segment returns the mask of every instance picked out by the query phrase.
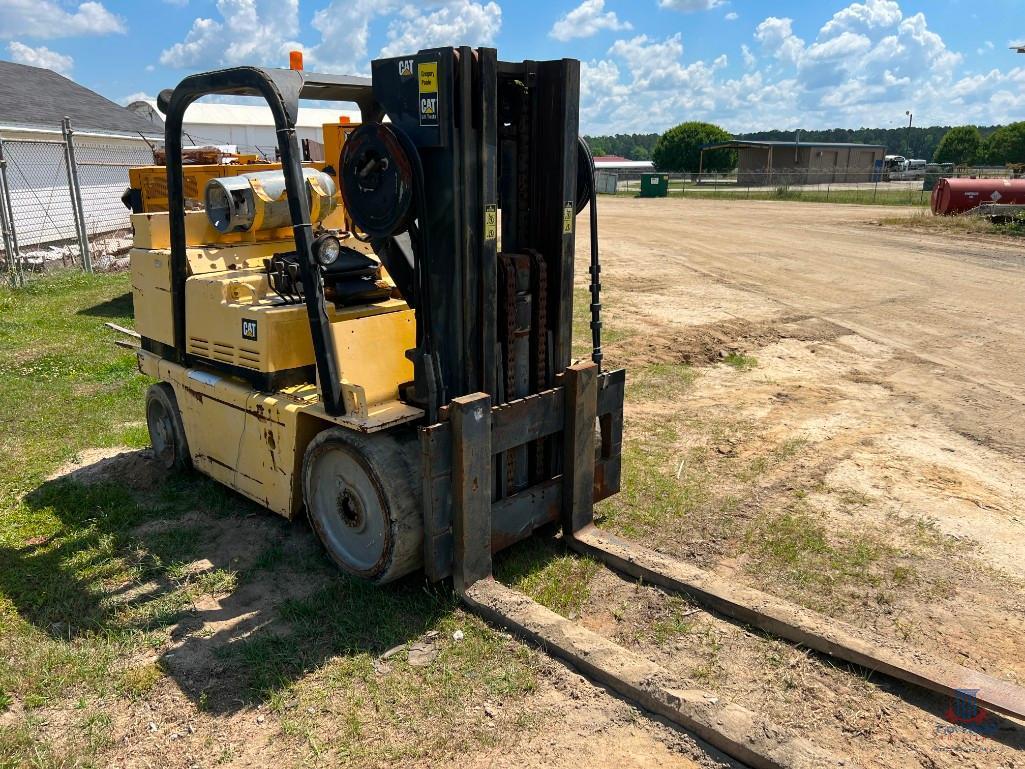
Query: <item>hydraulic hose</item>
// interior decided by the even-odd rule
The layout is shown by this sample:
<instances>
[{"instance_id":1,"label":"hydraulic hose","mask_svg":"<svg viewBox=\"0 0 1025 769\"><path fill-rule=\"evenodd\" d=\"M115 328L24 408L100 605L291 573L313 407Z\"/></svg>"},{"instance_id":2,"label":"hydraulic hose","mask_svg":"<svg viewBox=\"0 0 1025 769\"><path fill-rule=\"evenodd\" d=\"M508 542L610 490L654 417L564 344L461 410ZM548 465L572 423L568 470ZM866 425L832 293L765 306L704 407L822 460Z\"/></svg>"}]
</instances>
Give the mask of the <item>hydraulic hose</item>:
<instances>
[{"instance_id":1,"label":"hydraulic hose","mask_svg":"<svg viewBox=\"0 0 1025 769\"><path fill-rule=\"evenodd\" d=\"M585 163L588 169L588 193L590 236L590 291L591 299L590 308L591 314L592 354L591 359L598 367L600 373L603 356L601 340L601 327L602 329L600 294L600 265L598 239L598 226L596 202L595 166L592 154L585 140L580 136L579 143L578 163Z\"/></svg>"}]
</instances>

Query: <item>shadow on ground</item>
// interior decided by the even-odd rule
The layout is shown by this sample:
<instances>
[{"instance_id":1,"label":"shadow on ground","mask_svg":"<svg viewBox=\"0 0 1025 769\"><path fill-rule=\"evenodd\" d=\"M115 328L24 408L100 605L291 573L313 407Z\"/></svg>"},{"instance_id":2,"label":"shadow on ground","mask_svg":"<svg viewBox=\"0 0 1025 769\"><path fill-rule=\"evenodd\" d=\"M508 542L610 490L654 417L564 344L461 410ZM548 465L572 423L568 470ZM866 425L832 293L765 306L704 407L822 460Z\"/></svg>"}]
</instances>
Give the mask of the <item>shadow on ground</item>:
<instances>
[{"instance_id":1,"label":"shadow on ground","mask_svg":"<svg viewBox=\"0 0 1025 769\"><path fill-rule=\"evenodd\" d=\"M79 310L76 314L81 315L104 318L115 318L134 317L133 297L130 291L95 305Z\"/></svg>"},{"instance_id":2,"label":"shadow on ground","mask_svg":"<svg viewBox=\"0 0 1025 769\"><path fill-rule=\"evenodd\" d=\"M268 699L291 682L338 656L376 655L423 635L453 610L457 603L449 588L427 585L420 574L381 588L344 576L329 562L305 521L292 523L271 514L194 472L164 479L147 450L121 452L44 483L24 498L29 509L52 512L61 525L51 537L30 539L22 547L0 547L0 590L15 603L21 616L63 643L97 638L137 640L141 631L162 650L161 666L190 698L208 712L229 713Z\"/></svg>"}]
</instances>

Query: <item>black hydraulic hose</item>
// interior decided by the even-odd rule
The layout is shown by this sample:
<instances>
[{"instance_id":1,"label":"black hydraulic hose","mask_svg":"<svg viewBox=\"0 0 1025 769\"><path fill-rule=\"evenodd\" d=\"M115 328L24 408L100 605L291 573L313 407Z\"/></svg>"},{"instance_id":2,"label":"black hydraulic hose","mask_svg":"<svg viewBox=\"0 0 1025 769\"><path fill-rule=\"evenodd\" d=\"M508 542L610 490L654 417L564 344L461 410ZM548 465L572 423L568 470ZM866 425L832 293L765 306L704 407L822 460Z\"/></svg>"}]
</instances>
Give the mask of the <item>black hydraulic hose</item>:
<instances>
[{"instance_id":1,"label":"black hydraulic hose","mask_svg":"<svg viewBox=\"0 0 1025 769\"><path fill-rule=\"evenodd\" d=\"M601 327L602 329L600 294L600 266L598 236L598 225L596 205L596 191L595 168L593 156L585 140L580 136L579 143L581 152L577 162L585 161L589 169L589 193L588 197L589 207L590 241L590 291L591 299L590 308L591 314L592 360L598 367L600 372L603 355L601 340Z\"/></svg>"}]
</instances>

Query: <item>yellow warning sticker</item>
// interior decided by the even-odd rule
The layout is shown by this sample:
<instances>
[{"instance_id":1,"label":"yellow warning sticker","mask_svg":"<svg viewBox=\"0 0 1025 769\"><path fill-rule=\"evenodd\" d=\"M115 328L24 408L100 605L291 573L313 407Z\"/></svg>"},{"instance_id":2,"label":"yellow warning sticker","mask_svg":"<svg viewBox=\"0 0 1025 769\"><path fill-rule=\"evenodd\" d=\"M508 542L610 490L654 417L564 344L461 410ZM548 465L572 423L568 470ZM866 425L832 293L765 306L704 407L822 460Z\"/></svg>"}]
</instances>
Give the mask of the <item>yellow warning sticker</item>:
<instances>
[{"instance_id":1,"label":"yellow warning sticker","mask_svg":"<svg viewBox=\"0 0 1025 769\"><path fill-rule=\"evenodd\" d=\"M439 101L438 62L419 62L417 66L419 94L420 126L430 126L437 125L439 121L438 111L439 107Z\"/></svg>"},{"instance_id":2,"label":"yellow warning sticker","mask_svg":"<svg viewBox=\"0 0 1025 769\"><path fill-rule=\"evenodd\" d=\"M563 234L572 234L575 215L575 207L573 201L567 201L564 206L563 229Z\"/></svg>"},{"instance_id":3,"label":"yellow warning sticker","mask_svg":"<svg viewBox=\"0 0 1025 769\"><path fill-rule=\"evenodd\" d=\"M492 241L497 239L497 208L496 204L486 204L484 212L484 241Z\"/></svg>"},{"instance_id":4,"label":"yellow warning sticker","mask_svg":"<svg viewBox=\"0 0 1025 769\"><path fill-rule=\"evenodd\" d=\"M418 65L419 87L420 93L436 93L438 89L437 74L438 62L420 62Z\"/></svg>"}]
</instances>

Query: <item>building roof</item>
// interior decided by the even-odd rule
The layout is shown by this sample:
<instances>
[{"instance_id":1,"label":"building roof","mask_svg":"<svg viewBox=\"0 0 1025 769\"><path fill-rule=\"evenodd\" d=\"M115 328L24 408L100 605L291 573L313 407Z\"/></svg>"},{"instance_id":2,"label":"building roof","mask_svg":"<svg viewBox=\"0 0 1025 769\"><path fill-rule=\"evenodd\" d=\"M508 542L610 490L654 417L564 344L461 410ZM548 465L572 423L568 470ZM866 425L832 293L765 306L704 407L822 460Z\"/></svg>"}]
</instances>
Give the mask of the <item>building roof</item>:
<instances>
[{"instance_id":1,"label":"building roof","mask_svg":"<svg viewBox=\"0 0 1025 769\"><path fill-rule=\"evenodd\" d=\"M211 102L195 102L188 107L185 114L184 122L191 125L252 126L274 127L274 120L269 107L261 104L230 104ZM360 111L351 109L336 109L300 107L296 127L313 128L321 128L324 124L337 123L342 115L354 122L359 122L361 118ZM157 109L155 100L140 100L129 104L127 108L139 116L146 115L150 118L146 121L163 131L163 116Z\"/></svg>"},{"instance_id":2,"label":"building roof","mask_svg":"<svg viewBox=\"0 0 1025 769\"><path fill-rule=\"evenodd\" d=\"M820 148L885 149L884 145L875 144L843 143L805 141L753 140L732 140L730 141L703 145L703 150L758 148L765 149L779 147L795 148L803 146Z\"/></svg>"},{"instance_id":3,"label":"building roof","mask_svg":"<svg viewBox=\"0 0 1025 769\"><path fill-rule=\"evenodd\" d=\"M623 159L609 159L609 157L598 157L594 159L596 169L605 169L609 168L624 169L649 169L653 168L653 162L649 160L647 161L635 161Z\"/></svg>"},{"instance_id":4,"label":"building roof","mask_svg":"<svg viewBox=\"0 0 1025 769\"><path fill-rule=\"evenodd\" d=\"M45 128L51 130L59 130L63 117L67 116L76 130L136 136L140 133L154 135L152 124L121 106L51 70L0 60L0 126L11 128Z\"/></svg>"},{"instance_id":5,"label":"building roof","mask_svg":"<svg viewBox=\"0 0 1025 769\"><path fill-rule=\"evenodd\" d=\"M616 155L603 155L601 156L594 156L593 160L597 163L598 162L623 162L629 160L625 157Z\"/></svg>"}]
</instances>

